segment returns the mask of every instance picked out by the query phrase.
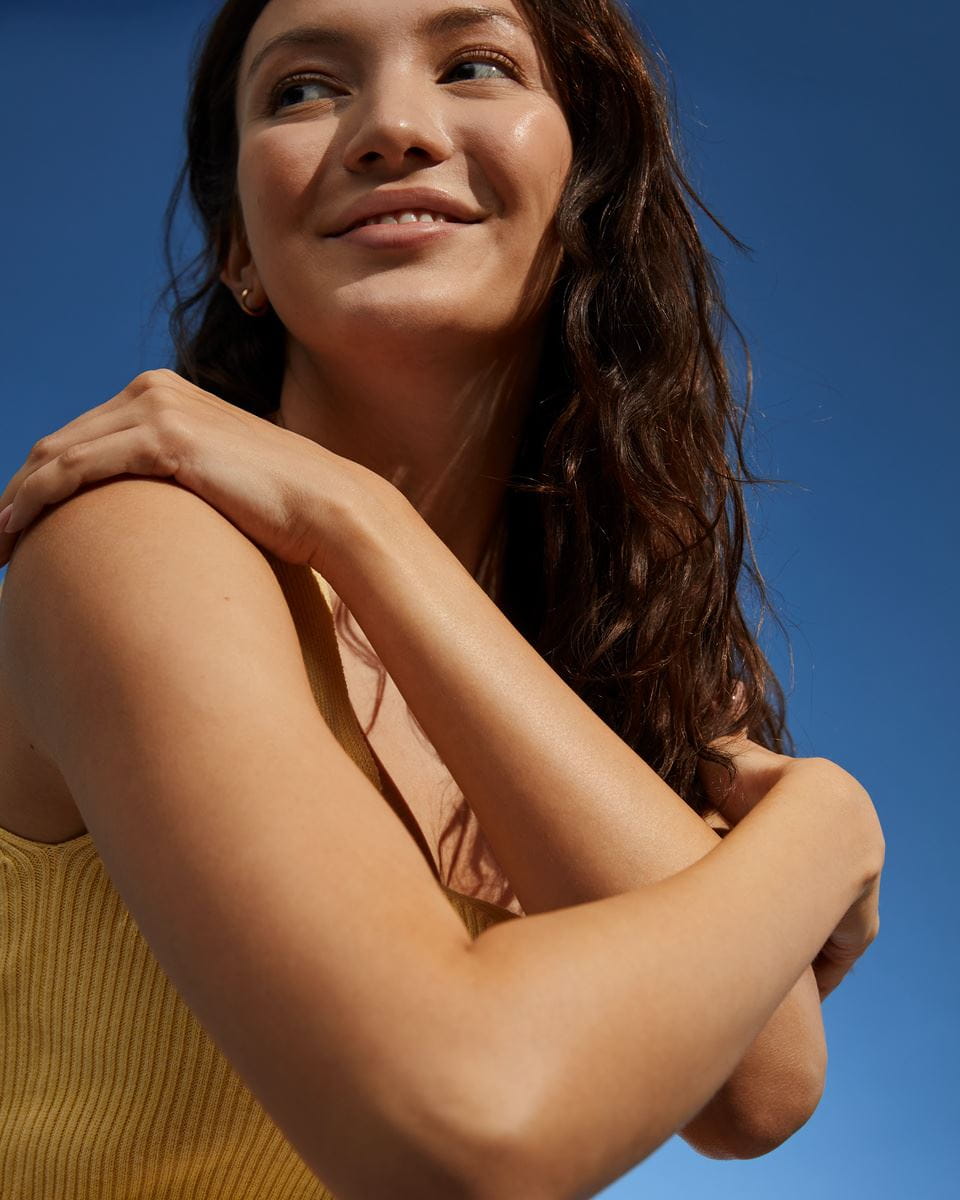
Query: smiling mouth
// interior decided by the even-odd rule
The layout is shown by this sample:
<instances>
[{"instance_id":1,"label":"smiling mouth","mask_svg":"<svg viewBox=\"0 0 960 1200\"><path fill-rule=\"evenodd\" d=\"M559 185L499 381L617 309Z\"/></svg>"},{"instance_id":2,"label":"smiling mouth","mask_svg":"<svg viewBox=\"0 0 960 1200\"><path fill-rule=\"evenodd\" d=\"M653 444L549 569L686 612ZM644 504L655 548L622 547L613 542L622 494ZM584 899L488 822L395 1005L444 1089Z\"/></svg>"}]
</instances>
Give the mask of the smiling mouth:
<instances>
[{"instance_id":1,"label":"smiling mouth","mask_svg":"<svg viewBox=\"0 0 960 1200\"><path fill-rule=\"evenodd\" d=\"M480 223L480 221L463 221L444 214L390 214L366 219L357 223L338 235L327 235L332 239L363 248L398 251L422 245L444 242L459 230Z\"/></svg>"},{"instance_id":2,"label":"smiling mouth","mask_svg":"<svg viewBox=\"0 0 960 1200\"><path fill-rule=\"evenodd\" d=\"M386 226L391 228L415 226L430 229L436 226L475 224L480 220L466 221L443 212L420 209L408 209L389 212L362 219L336 234L327 235L340 238L364 228Z\"/></svg>"}]
</instances>

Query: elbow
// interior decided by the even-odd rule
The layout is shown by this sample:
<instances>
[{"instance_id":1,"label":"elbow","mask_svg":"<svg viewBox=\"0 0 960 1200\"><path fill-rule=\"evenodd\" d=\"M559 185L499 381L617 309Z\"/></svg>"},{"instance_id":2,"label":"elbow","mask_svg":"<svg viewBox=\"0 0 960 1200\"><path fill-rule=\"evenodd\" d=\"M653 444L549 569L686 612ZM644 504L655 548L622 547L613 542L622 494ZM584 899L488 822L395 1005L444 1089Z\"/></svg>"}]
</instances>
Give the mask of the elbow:
<instances>
[{"instance_id":1,"label":"elbow","mask_svg":"<svg viewBox=\"0 0 960 1200\"><path fill-rule=\"evenodd\" d=\"M480 1066L478 1048L491 1043L481 1036L457 1069L434 1079L428 1100L421 1105L416 1135L408 1128L407 1137L417 1145L418 1171L410 1173L403 1196L418 1200L502 1200L506 1197L523 1196L525 1200L556 1200L545 1191L541 1162L531 1151L530 1124L526 1110L528 1092L509 1069L495 1071L492 1064L503 1061L492 1052L487 1063ZM448 1065L458 1059L455 1051L446 1058ZM394 1189L390 1194L399 1198L401 1193Z\"/></svg>"},{"instance_id":2,"label":"elbow","mask_svg":"<svg viewBox=\"0 0 960 1200\"><path fill-rule=\"evenodd\" d=\"M545 1192L545 1180L539 1169L519 1146L516 1138L481 1139L473 1129L469 1135L460 1135L444 1154L434 1152L427 1167L418 1172L417 1181L404 1195L416 1200L502 1200L506 1197L521 1196L526 1200L555 1200L555 1193ZM392 1191L391 1196L399 1196L400 1192Z\"/></svg>"},{"instance_id":3,"label":"elbow","mask_svg":"<svg viewBox=\"0 0 960 1200\"><path fill-rule=\"evenodd\" d=\"M542 1160L532 1152L532 1142L526 1135L524 1120L509 1120L509 1108L501 1107L484 1129L475 1127L461 1135L459 1143L466 1151L457 1164L457 1175L460 1186L458 1193L459 1200L502 1200L506 1197L522 1197L526 1200L556 1200L557 1193L548 1189L548 1176L544 1173ZM448 1192L442 1200L451 1200Z\"/></svg>"},{"instance_id":4,"label":"elbow","mask_svg":"<svg viewBox=\"0 0 960 1200\"><path fill-rule=\"evenodd\" d=\"M683 1132L684 1139L701 1155L720 1160L745 1160L759 1158L777 1149L792 1137L810 1120L818 1105L824 1090L823 1075L783 1084L766 1102L755 1103L748 1107L711 1103Z\"/></svg>"},{"instance_id":5,"label":"elbow","mask_svg":"<svg viewBox=\"0 0 960 1200\"><path fill-rule=\"evenodd\" d=\"M752 1125L747 1127L752 1139L747 1147L749 1152L742 1154L743 1158L755 1158L771 1152L786 1142L808 1123L819 1105L825 1089L825 1063L785 1083L779 1091L776 1102L771 1105L767 1113L761 1112L755 1115Z\"/></svg>"},{"instance_id":6,"label":"elbow","mask_svg":"<svg viewBox=\"0 0 960 1200\"><path fill-rule=\"evenodd\" d=\"M794 1107L784 1127L784 1131L772 1148L781 1145L806 1125L814 1114L822 1098L825 1088L825 1071L820 1071L812 1078L807 1081L805 1089L799 1093L799 1101Z\"/></svg>"},{"instance_id":7,"label":"elbow","mask_svg":"<svg viewBox=\"0 0 960 1200\"><path fill-rule=\"evenodd\" d=\"M526 1154L521 1151L517 1137L479 1121L468 1121L464 1114L445 1109L423 1124L415 1137L407 1128L403 1131L398 1152L393 1145L386 1154L381 1143L376 1154L350 1182L338 1184L331 1172L317 1165L315 1171L339 1195L389 1195L392 1200L502 1200L506 1197L521 1196L526 1200L549 1200L538 1181L531 1181Z\"/></svg>"},{"instance_id":8,"label":"elbow","mask_svg":"<svg viewBox=\"0 0 960 1200\"><path fill-rule=\"evenodd\" d=\"M755 1128L745 1130L742 1140L734 1147L737 1152L728 1156L743 1160L758 1158L768 1154L777 1149L792 1137L808 1122L816 1107L815 1103L808 1106L803 1106L788 1117L779 1116L770 1121L759 1121Z\"/></svg>"}]
</instances>

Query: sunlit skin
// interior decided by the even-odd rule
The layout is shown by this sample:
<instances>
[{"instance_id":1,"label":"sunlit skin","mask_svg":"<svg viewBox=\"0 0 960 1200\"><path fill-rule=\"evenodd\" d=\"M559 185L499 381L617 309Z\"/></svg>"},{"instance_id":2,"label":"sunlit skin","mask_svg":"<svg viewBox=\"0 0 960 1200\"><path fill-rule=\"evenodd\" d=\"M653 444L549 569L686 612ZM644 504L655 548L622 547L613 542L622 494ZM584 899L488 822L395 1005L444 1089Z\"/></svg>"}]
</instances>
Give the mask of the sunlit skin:
<instances>
[{"instance_id":1,"label":"sunlit skin","mask_svg":"<svg viewBox=\"0 0 960 1200\"><path fill-rule=\"evenodd\" d=\"M241 60L237 98L239 153L237 185L242 217L222 279L238 295L247 287L250 307L269 302L288 331L288 360L279 413L286 426L378 472L401 490L470 571L475 569L494 529L535 376L541 338L543 302L561 260L551 225L572 158L571 135L551 77L523 11L508 0L492 0L502 17L431 35L420 28L425 20L460 4L451 0L271 0L251 31ZM327 236L346 207L379 187L443 188L484 220L401 249L374 248ZM270 43L283 35L318 27L347 35L343 45Z\"/></svg>"},{"instance_id":2,"label":"sunlit skin","mask_svg":"<svg viewBox=\"0 0 960 1200\"><path fill-rule=\"evenodd\" d=\"M94 490L28 542L3 602L13 681L25 721L11 761L36 766L38 746L66 748L39 785L0 794L0 825L66 841L82 822L65 780L87 779L82 828L109 830L115 867L157 855L152 891L130 875L137 917L180 991L206 1004L204 1022L320 1177L335 1167L357 1194L379 1194L376 1164L348 1147L377 1145L413 1171L448 1172L464 1195L482 1170L488 1194L547 1194L559 1178L583 1195L677 1133L715 1157L765 1154L806 1122L822 1095L827 1055L820 1004L876 936L883 839L867 792L827 759L793 760L737 736L738 790L707 764L703 785L724 816L706 822L563 680L404 504L384 503L355 519L331 498L380 482L343 459L352 459L397 485L469 571L475 571L494 527L539 364L544 302L560 261L551 226L573 156L569 127L529 30L503 19L427 35L452 0L270 0L243 49L237 93L239 221L222 278L240 303L272 306L288 332L288 358L278 416L298 438L166 371L152 372L43 441L0 496L16 508L13 539L44 509L92 479L143 472L175 477L179 487ZM342 755L325 759L297 645L259 552L313 565L318 531L333 540L334 525L344 531L328 559L344 561L337 586L390 675L397 707L378 728L421 829L441 811L437 798L454 781L527 920L502 922L468 944L396 822L379 820L376 790ZM213 869L243 858L250 830L194 799L176 780L235 776L255 786L239 815L262 816L263 739L235 733L267 711L278 830L326 848L320 953L303 953L311 896L298 919L270 921L270 961L295 964L289 982L261 988L263 952L246 938L223 938L223 906L183 901L183 850L220 822L240 850L215 853L205 891L230 894L233 880ZM382 188L440 187L484 219L390 247L334 234L347 207ZM144 728L175 730L176 787L154 772L155 801L179 837L166 851L140 820L116 821L131 748ZM113 715L88 702L90 679L170 658L134 707L129 689L99 688ZM179 663L207 693L193 707L205 715L239 694L236 720L185 722ZM41 603L71 571L82 584L70 606L83 637L64 639L60 609ZM318 989L333 998L320 1025L290 1021L287 1040L257 1035L277 1028L278 997L299 1014L315 1011ZM347 1101L338 1126L311 1082L333 1072ZM147 587L171 621L129 622ZM429 770L408 733L406 705L434 752ZM211 950L239 948L226 970L203 974ZM243 710L236 662L262 689ZM282 871L288 877L293 843L269 837ZM180 538L155 538L154 502ZM318 781L344 804L311 805ZM732 698L731 721L746 719L743 691ZM721 849L713 832L743 823ZM244 945L254 988L241 988ZM725 1002L704 1005L704 979ZM328 501L326 522L302 517ZM107 571L87 569L105 546ZM223 602L249 590L250 605Z\"/></svg>"}]
</instances>

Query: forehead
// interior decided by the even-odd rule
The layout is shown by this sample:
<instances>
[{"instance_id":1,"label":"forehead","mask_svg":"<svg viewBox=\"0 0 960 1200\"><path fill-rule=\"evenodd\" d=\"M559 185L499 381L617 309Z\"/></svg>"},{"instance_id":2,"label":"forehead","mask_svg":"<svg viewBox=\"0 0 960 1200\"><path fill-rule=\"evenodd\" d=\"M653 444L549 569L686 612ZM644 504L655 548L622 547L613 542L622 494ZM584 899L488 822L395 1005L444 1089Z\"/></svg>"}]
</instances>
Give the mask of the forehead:
<instances>
[{"instance_id":1,"label":"forehead","mask_svg":"<svg viewBox=\"0 0 960 1200\"><path fill-rule=\"evenodd\" d=\"M320 28L348 35L372 32L385 43L400 38L419 37L426 41L458 32L480 32L484 30L533 36L532 26L521 7L512 0L352 0L348 6L341 0L269 0L252 28L245 45L242 66L244 70L275 39L293 31Z\"/></svg>"}]
</instances>

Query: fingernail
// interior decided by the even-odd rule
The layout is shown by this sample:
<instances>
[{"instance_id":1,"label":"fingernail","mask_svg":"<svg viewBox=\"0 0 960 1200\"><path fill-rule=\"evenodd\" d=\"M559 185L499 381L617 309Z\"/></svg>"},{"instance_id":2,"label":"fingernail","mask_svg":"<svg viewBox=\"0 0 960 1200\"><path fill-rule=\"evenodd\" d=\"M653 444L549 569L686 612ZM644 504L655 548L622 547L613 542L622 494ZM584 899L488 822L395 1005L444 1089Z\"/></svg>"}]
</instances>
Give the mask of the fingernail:
<instances>
[{"instance_id":1,"label":"fingernail","mask_svg":"<svg viewBox=\"0 0 960 1200\"><path fill-rule=\"evenodd\" d=\"M0 533L4 533L12 511L13 504L11 503L0 512Z\"/></svg>"}]
</instances>

